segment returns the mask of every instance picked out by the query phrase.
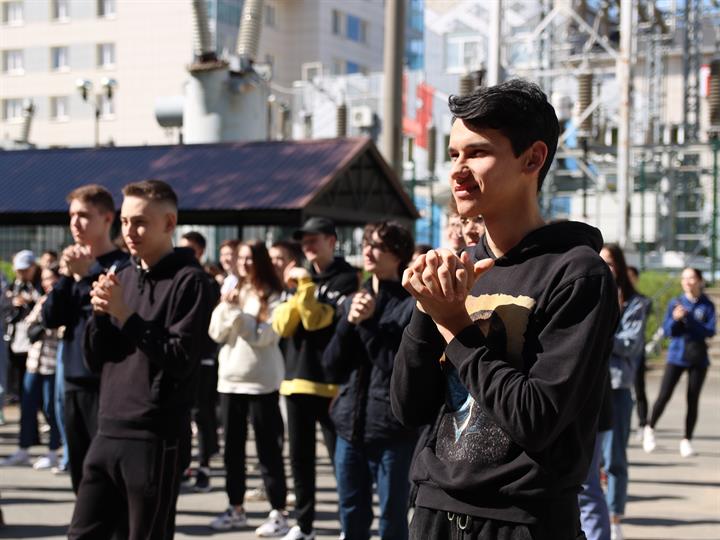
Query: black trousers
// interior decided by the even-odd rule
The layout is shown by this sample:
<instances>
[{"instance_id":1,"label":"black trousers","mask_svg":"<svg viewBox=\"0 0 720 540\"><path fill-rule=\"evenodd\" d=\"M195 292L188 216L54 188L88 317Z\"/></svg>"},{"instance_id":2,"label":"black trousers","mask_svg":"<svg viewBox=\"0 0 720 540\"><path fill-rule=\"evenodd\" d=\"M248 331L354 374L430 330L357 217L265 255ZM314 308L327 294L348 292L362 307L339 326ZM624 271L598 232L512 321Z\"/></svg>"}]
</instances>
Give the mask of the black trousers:
<instances>
[{"instance_id":1,"label":"black trousers","mask_svg":"<svg viewBox=\"0 0 720 540\"><path fill-rule=\"evenodd\" d=\"M287 489L282 453L284 433L284 427L279 405L279 395L277 391L269 394L250 395L246 394L220 394L220 400L225 438L224 460L226 471L226 490L230 505L243 505L246 488L246 448L248 413L253 427L260 470L270 505L274 509L285 509Z\"/></svg>"},{"instance_id":2,"label":"black trousers","mask_svg":"<svg viewBox=\"0 0 720 540\"><path fill-rule=\"evenodd\" d=\"M23 390L23 383L26 370L27 353L13 353L8 346L7 387L5 391L6 396L11 395L17 397L19 404L21 401Z\"/></svg>"},{"instance_id":3,"label":"black trousers","mask_svg":"<svg viewBox=\"0 0 720 540\"><path fill-rule=\"evenodd\" d=\"M69 540L84 539L96 539L127 536L128 540L162 540L172 538L174 530L173 518L179 492L180 476L177 440L163 440L117 439L98 434L93 440L85 461L84 471L68 535Z\"/></svg>"},{"instance_id":4,"label":"black trousers","mask_svg":"<svg viewBox=\"0 0 720 540\"><path fill-rule=\"evenodd\" d=\"M218 426L216 413L217 395L217 382L218 374L216 365L201 365L198 374L198 382L195 405L192 411L193 418L198 429L199 466L208 467L212 456L219 451L217 431Z\"/></svg>"},{"instance_id":5,"label":"black trousers","mask_svg":"<svg viewBox=\"0 0 720 540\"><path fill-rule=\"evenodd\" d=\"M294 394L286 397L290 456L296 499L296 514L297 522L303 532L307 534L312 530L315 513L315 502L316 480L315 470L316 462L316 423L320 424L324 441L331 460L335 457L335 430L329 415L329 410L331 399L314 395Z\"/></svg>"},{"instance_id":6,"label":"black trousers","mask_svg":"<svg viewBox=\"0 0 720 540\"><path fill-rule=\"evenodd\" d=\"M634 386L639 427L643 427L647 424L648 404L645 386L646 362L645 354L643 353L636 371Z\"/></svg>"},{"instance_id":7,"label":"black trousers","mask_svg":"<svg viewBox=\"0 0 720 540\"><path fill-rule=\"evenodd\" d=\"M99 393L97 389L66 389L64 400L65 435L69 454L69 468L73 490L77 495L83 473L83 464L93 439L97 433L98 419Z\"/></svg>"},{"instance_id":8,"label":"black trousers","mask_svg":"<svg viewBox=\"0 0 720 540\"><path fill-rule=\"evenodd\" d=\"M687 395L687 409L685 427L684 438L688 439L692 439L693 432L695 427L698 415L699 396L707 373L707 366L696 366L687 368L667 363L665 369L658 396L653 407L649 425L654 428L669 401L680 378L683 372L687 370L688 374Z\"/></svg>"},{"instance_id":9,"label":"black trousers","mask_svg":"<svg viewBox=\"0 0 720 540\"><path fill-rule=\"evenodd\" d=\"M554 527L549 528L543 525L530 525L500 521L489 519L474 517L421 507L416 507L410 526L409 540L583 540L587 539L580 526L579 517L576 525L571 525L573 520L568 520L566 525L558 528Z\"/></svg>"}]
</instances>

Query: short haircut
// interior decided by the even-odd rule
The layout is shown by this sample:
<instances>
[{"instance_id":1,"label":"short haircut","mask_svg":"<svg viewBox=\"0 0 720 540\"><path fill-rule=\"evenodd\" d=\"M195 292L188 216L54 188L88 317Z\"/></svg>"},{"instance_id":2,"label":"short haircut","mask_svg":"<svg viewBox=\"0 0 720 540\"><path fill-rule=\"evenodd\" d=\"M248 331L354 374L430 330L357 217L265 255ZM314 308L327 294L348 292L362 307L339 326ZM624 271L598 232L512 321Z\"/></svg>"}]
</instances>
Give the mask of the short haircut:
<instances>
[{"instance_id":1,"label":"short haircut","mask_svg":"<svg viewBox=\"0 0 720 540\"><path fill-rule=\"evenodd\" d=\"M160 180L151 179L128 184L124 186L122 192L125 197L137 197L154 202L171 204L176 210L178 206L178 199L176 194L170 185Z\"/></svg>"},{"instance_id":2,"label":"short haircut","mask_svg":"<svg viewBox=\"0 0 720 540\"><path fill-rule=\"evenodd\" d=\"M236 251L240 243L241 242L237 239L230 239L223 241L219 246L219 250L223 250L221 249L228 247L232 249L234 251Z\"/></svg>"},{"instance_id":3,"label":"short haircut","mask_svg":"<svg viewBox=\"0 0 720 540\"><path fill-rule=\"evenodd\" d=\"M49 249L42 251L41 256L43 256L48 255L56 259L58 258L58 252L54 250Z\"/></svg>"},{"instance_id":4,"label":"short haircut","mask_svg":"<svg viewBox=\"0 0 720 540\"><path fill-rule=\"evenodd\" d=\"M421 254L423 254L427 253L433 249L433 248L430 244L420 243L415 245L414 253Z\"/></svg>"},{"instance_id":5,"label":"short haircut","mask_svg":"<svg viewBox=\"0 0 720 540\"><path fill-rule=\"evenodd\" d=\"M205 237L200 233L196 231L191 231L182 235L181 237L189 242L198 246L204 251L206 248L207 243Z\"/></svg>"},{"instance_id":6,"label":"short haircut","mask_svg":"<svg viewBox=\"0 0 720 540\"><path fill-rule=\"evenodd\" d=\"M519 79L515 79L490 87L481 87L468 96L449 96L449 107L455 119L461 119L468 128L474 131L482 129L496 129L509 139L514 154L517 158L537 141L541 141L547 146L548 152L545 162L539 172L537 191L539 192L556 152L560 128L556 113L552 105L548 102L546 94L535 84Z\"/></svg>"},{"instance_id":7,"label":"short haircut","mask_svg":"<svg viewBox=\"0 0 720 540\"><path fill-rule=\"evenodd\" d=\"M107 189L100 185L96 184L88 184L79 187L70 192L66 198L66 202L71 203L76 199L84 203L93 205L102 212L115 213L115 205L112 195Z\"/></svg>"},{"instance_id":8,"label":"short haircut","mask_svg":"<svg viewBox=\"0 0 720 540\"><path fill-rule=\"evenodd\" d=\"M365 225L363 236L363 241L367 243L371 242L373 233L376 233L389 252L393 254L400 260L399 269L401 273L407 266L411 260L415 247L412 235L408 229L398 222L394 221L385 221Z\"/></svg>"},{"instance_id":9,"label":"short haircut","mask_svg":"<svg viewBox=\"0 0 720 540\"><path fill-rule=\"evenodd\" d=\"M276 248L280 248L285 250L293 261L298 265L302 264L304 257L302 250L301 244L299 242L288 240L280 240L273 243L271 247Z\"/></svg>"}]
</instances>

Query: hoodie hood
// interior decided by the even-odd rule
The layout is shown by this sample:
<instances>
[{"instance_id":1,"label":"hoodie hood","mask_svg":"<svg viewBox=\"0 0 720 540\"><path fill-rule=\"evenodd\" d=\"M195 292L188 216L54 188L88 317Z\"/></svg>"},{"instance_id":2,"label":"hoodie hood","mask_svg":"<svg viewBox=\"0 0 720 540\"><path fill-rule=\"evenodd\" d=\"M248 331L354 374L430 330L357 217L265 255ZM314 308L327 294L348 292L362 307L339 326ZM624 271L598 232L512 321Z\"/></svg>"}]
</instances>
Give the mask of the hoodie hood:
<instances>
[{"instance_id":1,"label":"hoodie hood","mask_svg":"<svg viewBox=\"0 0 720 540\"><path fill-rule=\"evenodd\" d=\"M515 246L501 257L497 258L487 244L487 234L482 235L480 243L473 247L471 254L474 261L490 258L495 259L496 266L504 266L519 263L542 254L555 253L564 253L576 247L587 246L598 254L603 245L603 238L601 232L596 228L581 222L569 221L560 221L549 223L530 232Z\"/></svg>"},{"instance_id":2,"label":"hoodie hood","mask_svg":"<svg viewBox=\"0 0 720 540\"><path fill-rule=\"evenodd\" d=\"M201 268L194 256L192 249L188 248L175 248L163 257L154 265L146 269L143 267L139 258L133 258L138 277L137 285L139 293L143 294L147 282L151 284L150 298L154 303L154 289L153 282L173 277L179 269L189 266L193 266Z\"/></svg>"},{"instance_id":3,"label":"hoodie hood","mask_svg":"<svg viewBox=\"0 0 720 540\"><path fill-rule=\"evenodd\" d=\"M310 266L310 270L313 280L317 282L324 282L342 273L353 272L357 273L357 270L341 257L335 257L329 266L322 272L318 273L313 265Z\"/></svg>"}]
</instances>

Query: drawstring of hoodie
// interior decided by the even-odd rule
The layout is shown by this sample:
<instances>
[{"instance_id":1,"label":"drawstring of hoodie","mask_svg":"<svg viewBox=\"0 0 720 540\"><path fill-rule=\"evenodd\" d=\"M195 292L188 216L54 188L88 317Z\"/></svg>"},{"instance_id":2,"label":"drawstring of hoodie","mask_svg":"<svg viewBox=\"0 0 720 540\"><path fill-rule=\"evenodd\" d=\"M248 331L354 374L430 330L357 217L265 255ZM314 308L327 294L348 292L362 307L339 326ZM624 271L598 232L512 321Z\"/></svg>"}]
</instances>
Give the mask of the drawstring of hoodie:
<instances>
[{"instance_id":1,"label":"drawstring of hoodie","mask_svg":"<svg viewBox=\"0 0 720 540\"><path fill-rule=\"evenodd\" d=\"M145 269L141 264L140 259L134 259L136 270L138 273L138 280L137 285L140 296L144 293L145 284L148 283L150 288L150 295L149 299L151 303L154 303L154 285L153 281L149 277L149 270Z\"/></svg>"},{"instance_id":2,"label":"drawstring of hoodie","mask_svg":"<svg viewBox=\"0 0 720 540\"><path fill-rule=\"evenodd\" d=\"M465 537L465 532L471 524L471 519L469 515L458 514L447 512L446 514L449 521L455 525L457 534L451 535L455 538L461 539Z\"/></svg>"}]
</instances>

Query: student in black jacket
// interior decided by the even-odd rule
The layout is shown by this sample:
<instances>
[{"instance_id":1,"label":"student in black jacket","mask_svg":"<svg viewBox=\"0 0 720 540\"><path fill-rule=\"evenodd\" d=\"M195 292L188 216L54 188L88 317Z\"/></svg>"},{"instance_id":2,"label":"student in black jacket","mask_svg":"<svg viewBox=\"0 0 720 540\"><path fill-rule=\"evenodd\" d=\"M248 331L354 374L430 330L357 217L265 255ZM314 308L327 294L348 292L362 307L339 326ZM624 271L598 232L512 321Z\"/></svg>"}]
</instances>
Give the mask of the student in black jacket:
<instances>
[{"instance_id":1,"label":"student in black jacket","mask_svg":"<svg viewBox=\"0 0 720 540\"><path fill-rule=\"evenodd\" d=\"M54 329L64 326L59 371L63 373L63 379L56 387L57 391L62 391L64 395L61 406L68 455L64 456L70 472L73 490L76 494L82 477L83 463L91 442L97 431L97 418L100 378L86 367L83 349L83 338L87 322L92 313L90 294L92 283L114 266L117 272L128 264L129 254L117 249L111 240L111 230L115 215L115 206L111 192L95 183L76 188L68 195L70 228L75 243L62 251L60 262L61 276L43 306L42 318L46 327Z\"/></svg>"},{"instance_id":2,"label":"student in black jacket","mask_svg":"<svg viewBox=\"0 0 720 540\"><path fill-rule=\"evenodd\" d=\"M603 242L599 231L584 224L570 222L546 224L541 217L536 195L550 166L557 143L559 128L557 118L544 93L534 84L515 80L449 100L454 119L448 148L451 159L450 186L461 216L483 216L487 229L479 244L458 257L448 250L436 250L417 258L404 274L403 283L418 302L403 337L392 378L392 408L406 426L435 421L433 434L414 462L411 477L419 485L410 538L428 540L461 536L467 540L505 538L572 540L585 537L580 529L577 493L588 472L608 370L608 361L618 310L617 295L612 276L598 254Z\"/></svg>"},{"instance_id":3,"label":"student in black jacket","mask_svg":"<svg viewBox=\"0 0 720 540\"><path fill-rule=\"evenodd\" d=\"M111 272L100 276L91 293L94 312L85 332L85 355L89 368L101 374L98 435L92 441L85 464L68 538L110 538L114 531L126 529L130 539L171 539L174 529L173 519L181 471L178 444L189 423L201 353L212 307L207 277L189 249L173 249L172 235L177 223L177 198L170 186L160 181L150 180L125 186L121 217L122 233L135 263L115 274Z\"/></svg>"},{"instance_id":4,"label":"student in black jacket","mask_svg":"<svg viewBox=\"0 0 720 540\"><path fill-rule=\"evenodd\" d=\"M372 504L373 485L375 483L380 503L379 534L381 539L403 540L407 538L407 501L409 488L408 475L417 431L402 426L393 415L389 405L390 378L404 328L410 319L415 301L400 284L400 276L410 260L414 247L411 233L398 222L383 222L366 226L363 239L364 269L372 275L357 293L345 301L340 311L336 331L323 356L323 364L332 378L343 383L330 411L337 434L335 454L335 469L338 489L340 521L347 540L369 540L373 517Z\"/></svg>"}]
</instances>

